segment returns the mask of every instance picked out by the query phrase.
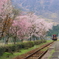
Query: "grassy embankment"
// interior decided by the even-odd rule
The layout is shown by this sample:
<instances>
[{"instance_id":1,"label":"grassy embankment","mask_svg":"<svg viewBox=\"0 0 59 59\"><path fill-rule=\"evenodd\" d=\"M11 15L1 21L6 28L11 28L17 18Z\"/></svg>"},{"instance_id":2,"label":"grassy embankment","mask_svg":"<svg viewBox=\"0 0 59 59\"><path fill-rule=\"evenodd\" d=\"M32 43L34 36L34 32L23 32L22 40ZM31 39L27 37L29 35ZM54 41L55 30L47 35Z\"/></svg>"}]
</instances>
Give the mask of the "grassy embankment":
<instances>
[{"instance_id":1,"label":"grassy embankment","mask_svg":"<svg viewBox=\"0 0 59 59\"><path fill-rule=\"evenodd\" d=\"M4 53L3 56L0 57L0 59L12 59L12 58L22 54L28 53L27 52L39 47L47 43L52 42L52 40L47 40L47 42L39 45L34 45L36 46L26 49L21 49L20 52L15 52L12 54L11 54L7 52Z\"/></svg>"}]
</instances>

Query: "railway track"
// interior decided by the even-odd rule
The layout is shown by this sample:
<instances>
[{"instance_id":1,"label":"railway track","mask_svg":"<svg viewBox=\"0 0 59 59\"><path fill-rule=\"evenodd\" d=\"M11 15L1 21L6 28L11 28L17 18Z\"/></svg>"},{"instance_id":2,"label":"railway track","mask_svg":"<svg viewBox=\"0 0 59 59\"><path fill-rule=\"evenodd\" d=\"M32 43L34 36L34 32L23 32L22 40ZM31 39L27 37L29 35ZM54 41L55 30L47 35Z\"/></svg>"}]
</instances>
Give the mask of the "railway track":
<instances>
[{"instance_id":1,"label":"railway track","mask_svg":"<svg viewBox=\"0 0 59 59\"><path fill-rule=\"evenodd\" d=\"M52 42L50 43L49 43L45 45L42 46L42 47L28 55L23 59L41 59L43 55L47 52L50 45L50 44L54 43Z\"/></svg>"}]
</instances>

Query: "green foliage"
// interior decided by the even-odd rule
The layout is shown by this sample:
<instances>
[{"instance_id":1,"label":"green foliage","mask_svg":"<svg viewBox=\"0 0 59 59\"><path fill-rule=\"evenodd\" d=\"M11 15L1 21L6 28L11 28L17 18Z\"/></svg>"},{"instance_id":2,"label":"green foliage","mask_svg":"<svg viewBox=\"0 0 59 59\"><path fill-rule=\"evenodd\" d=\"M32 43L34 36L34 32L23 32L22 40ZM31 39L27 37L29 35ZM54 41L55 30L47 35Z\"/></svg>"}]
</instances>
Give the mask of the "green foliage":
<instances>
[{"instance_id":1,"label":"green foliage","mask_svg":"<svg viewBox=\"0 0 59 59\"><path fill-rule=\"evenodd\" d=\"M44 41L41 40L39 41L34 41L34 44L38 45L42 43L46 42L46 40L42 40Z\"/></svg>"},{"instance_id":2,"label":"green foliage","mask_svg":"<svg viewBox=\"0 0 59 59\"><path fill-rule=\"evenodd\" d=\"M0 59L11 59L19 55L27 53L27 52L39 47L50 42L52 42L52 40L46 40L48 41L44 41L46 42L38 45L34 45L33 47L26 49L23 48L18 50L20 51L18 52L15 51L13 54L6 52L1 56L0 55ZM45 48L43 51L46 50ZM20 45L18 44L17 44L18 46ZM7 45L10 46L12 45ZM22 42L21 44L23 44ZM33 44L34 44L34 43L33 42ZM5 56L5 54L6 54L6 55ZM10 57L7 57L8 56Z\"/></svg>"},{"instance_id":3,"label":"green foliage","mask_svg":"<svg viewBox=\"0 0 59 59\"><path fill-rule=\"evenodd\" d=\"M59 25L55 26L53 26L53 29L48 32L48 36L52 36L54 34L58 35L59 31Z\"/></svg>"},{"instance_id":4,"label":"green foliage","mask_svg":"<svg viewBox=\"0 0 59 59\"><path fill-rule=\"evenodd\" d=\"M5 51L5 47L0 47L0 57Z\"/></svg>"},{"instance_id":5,"label":"green foliage","mask_svg":"<svg viewBox=\"0 0 59 59\"><path fill-rule=\"evenodd\" d=\"M5 56L7 56L8 57L12 55L11 53L6 52L2 55Z\"/></svg>"},{"instance_id":6,"label":"green foliage","mask_svg":"<svg viewBox=\"0 0 59 59\"><path fill-rule=\"evenodd\" d=\"M34 46L33 42L25 42L27 43L23 43L25 44L23 45L25 49L30 48Z\"/></svg>"},{"instance_id":7,"label":"green foliage","mask_svg":"<svg viewBox=\"0 0 59 59\"><path fill-rule=\"evenodd\" d=\"M13 54L12 54L8 52L4 52L4 53L1 57L0 55L0 59L12 59L13 58Z\"/></svg>"},{"instance_id":8,"label":"green foliage","mask_svg":"<svg viewBox=\"0 0 59 59\"><path fill-rule=\"evenodd\" d=\"M1 47L0 48L0 56L3 55L4 52L8 52L12 54L13 54L13 52L19 51L21 49L27 49L33 47L34 45L38 45L47 41L43 40L45 41L38 40L40 41L33 41L25 42L18 44L13 45L15 44L12 45L8 45ZM5 53L8 55L10 54Z\"/></svg>"},{"instance_id":9,"label":"green foliage","mask_svg":"<svg viewBox=\"0 0 59 59\"><path fill-rule=\"evenodd\" d=\"M55 51L55 49L53 49L50 54L51 54L48 59L51 59L52 55Z\"/></svg>"}]
</instances>

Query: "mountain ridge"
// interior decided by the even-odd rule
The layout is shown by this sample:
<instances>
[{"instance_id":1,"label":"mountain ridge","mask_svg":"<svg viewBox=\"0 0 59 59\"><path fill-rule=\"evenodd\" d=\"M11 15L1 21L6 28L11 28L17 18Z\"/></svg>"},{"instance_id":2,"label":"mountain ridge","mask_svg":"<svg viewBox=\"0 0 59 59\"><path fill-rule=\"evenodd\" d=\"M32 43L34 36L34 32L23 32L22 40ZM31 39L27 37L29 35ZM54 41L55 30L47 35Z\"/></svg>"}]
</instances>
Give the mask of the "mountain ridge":
<instances>
[{"instance_id":1,"label":"mountain ridge","mask_svg":"<svg viewBox=\"0 0 59 59\"><path fill-rule=\"evenodd\" d=\"M30 11L35 13L40 16L40 15L44 18L52 19L54 21L58 22L59 18L59 0L12 0L13 5L18 8L22 8L21 9L26 11L29 12Z\"/></svg>"}]
</instances>

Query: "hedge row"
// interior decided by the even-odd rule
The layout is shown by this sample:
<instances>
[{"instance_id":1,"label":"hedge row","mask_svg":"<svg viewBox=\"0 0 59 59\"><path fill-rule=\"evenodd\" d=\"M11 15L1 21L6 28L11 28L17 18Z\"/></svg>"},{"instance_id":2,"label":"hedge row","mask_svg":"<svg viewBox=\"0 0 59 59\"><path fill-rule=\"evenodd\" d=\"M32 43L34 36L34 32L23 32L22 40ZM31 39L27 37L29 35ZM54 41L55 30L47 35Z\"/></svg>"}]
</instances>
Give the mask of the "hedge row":
<instances>
[{"instance_id":1,"label":"hedge row","mask_svg":"<svg viewBox=\"0 0 59 59\"><path fill-rule=\"evenodd\" d=\"M38 45L42 43L43 43L47 42L45 40L43 41L36 41L26 42L18 44L12 45L11 46L9 45L2 47L0 47L0 56L3 55L4 52L8 52L12 53L16 51L19 51L21 49L27 49L34 46L34 45Z\"/></svg>"}]
</instances>

